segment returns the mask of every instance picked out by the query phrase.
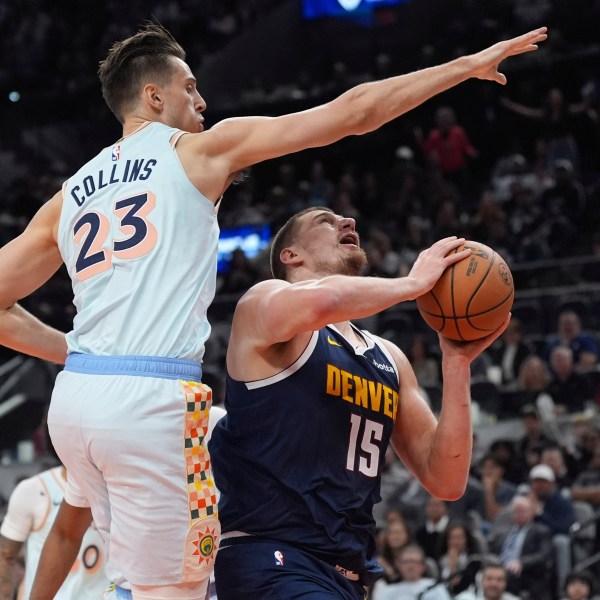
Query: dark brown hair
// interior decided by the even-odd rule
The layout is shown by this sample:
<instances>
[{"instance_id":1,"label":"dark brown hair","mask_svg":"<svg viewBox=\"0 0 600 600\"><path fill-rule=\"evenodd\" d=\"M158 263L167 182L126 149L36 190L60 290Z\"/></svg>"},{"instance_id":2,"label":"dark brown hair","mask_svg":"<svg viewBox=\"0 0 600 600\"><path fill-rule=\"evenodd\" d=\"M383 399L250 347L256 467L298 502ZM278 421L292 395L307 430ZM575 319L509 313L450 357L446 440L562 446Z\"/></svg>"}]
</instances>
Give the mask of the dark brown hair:
<instances>
[{"instance_id":1,"label":"dark brown hair","mask_svg":"<svg viewBox=\"0 0 600 600\"><path fill-rule=\"evenodd\" d=\"M281 262L280 257L281 251L293 242L297 231L297 222L300 217L308 213L316 211L324 211L332 213L331 209L324 207L310 207L295 214L287 220L287 221L279 230L272 241L270 256L270 266L273 277L277 279L285 280L287 271L285 265Z\"/></svg>"},{"instance_id":2,"label":"dark brown hair","mask_svg":"<svg viewBox=\"0 0 600 600\"><path fill-rule=\"evenodd\" d=\"M110 49L106 59L100 62L98 72L102 88L103 96L108 106L120 122L123 122L126 114L135 105L142 86L153 79L161 85L169 81L173 70L172 57L185 60L185 52L169 32L160 25L151 23L146 25L131 37L115 42Z\"/></svg>"}]
</instances>

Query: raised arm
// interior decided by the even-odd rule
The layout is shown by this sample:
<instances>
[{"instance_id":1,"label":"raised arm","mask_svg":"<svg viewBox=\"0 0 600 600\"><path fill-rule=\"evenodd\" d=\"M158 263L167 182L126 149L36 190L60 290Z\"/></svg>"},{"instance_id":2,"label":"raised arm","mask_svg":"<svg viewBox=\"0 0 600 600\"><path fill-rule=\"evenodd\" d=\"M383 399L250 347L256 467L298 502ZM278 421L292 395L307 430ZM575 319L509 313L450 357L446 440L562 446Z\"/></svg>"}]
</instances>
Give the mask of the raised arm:
<instances>
[{"instance_id":1,"label":"raised arm","mask_svg":"<svg viewBox=\"0 0 600 600\"><path fill-rule=\"evenodd\" d=\"M414 108L434 96L471 78L494 81L504 85L507 79L498 69L500 63L508 57L536 50L538 43L546 39L546 28L542 27L510 40L499 42L478 53L462 57L442 65L403 75L356 86L332 101L309 110L273 118L255 117L226 119L205 133L187 136L179 142L185 151L221 164L222 174L231 173L262 161L313 147L328 145L346 136L363 134L374 130Z\"/></svg>"},{"instance_id":2,"label":"raised arm","mask_svg":"<svg viewBox=\"0 0 600 600\"><path fill-rule=\"evenodd\" d=\"M502 97L500 100L501 104L506 108L522 116L533 119L540 120L544 117L544 112L542 108L530 107L514 101L506 97Z\"/></svg>"},{"instance_id":3,"label":"raised arm","mask_svg":"<svg viewBox=\"0 0 600 600\"><path fill-rule=\"evenodd\" d=\"M43 285L58 269L63 262L56 243L56 235L63 196L59 193L39 210L23 233L0 249L0 344L20 352L62 364L66 357L67 347L64 334L44 324L17 304L17 301L25 297Z\"/></svg>"},{"instance_id":4,"label":"raised arm","mask_svg":"<svg viewBox=\"0 0 600 600\"><path fill-rule=\"evenodd\" d=\"M399 457L432 495L445 500L454 500L461 497L465 490L471 465L472 445L472 434L470 388L470 366L473 360L498 337L502 334L508 324L509 318L497 331L483 339L466 343L453 341L439 335L442 357L443 394L441 414L438 422L421 395L415 374L406 356L393 345L388 343L400 371L400 401L391 442Z\"/></svg>"},{"instance_id":5,"label":"raised arm","mask_svg":"<svg viewBox=\"0 0 600 600\"><path fill-rule=\"evenodd\" d=\"M334 275L291 284L280 280L271 280L257 284L239 301L234 317L233 335L243 343L258 348L264 348L289 340L299 333L316 331L328 324L367 317L403 301L412 300L430 290L448 266L468 256L469 251L452 252L465 241L461 238L451 237L437 242L420 254L408 276L396 279Z\"/></svg>"}]
</instances>

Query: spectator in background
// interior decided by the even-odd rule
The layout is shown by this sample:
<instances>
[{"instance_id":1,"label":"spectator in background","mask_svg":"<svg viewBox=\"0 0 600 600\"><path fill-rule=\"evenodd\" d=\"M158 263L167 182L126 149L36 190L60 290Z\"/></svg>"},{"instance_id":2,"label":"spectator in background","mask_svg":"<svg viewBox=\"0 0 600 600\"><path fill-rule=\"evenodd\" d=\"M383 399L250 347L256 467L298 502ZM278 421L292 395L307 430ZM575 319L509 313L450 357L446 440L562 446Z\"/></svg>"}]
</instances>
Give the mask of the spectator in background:
<instances>
[{"instance_id":1,"label":"spectator in background","mask_svg":"<svg viewBox=\"0 0 600 600\"><path fill-rule=\"evenodd\" d=\"M507 588L510 592L518 595L523 591L529 593L531 598L538 600L551 600L553 596L549 585L547 568L548 562L552 555L551 530L545 525L534 522L535 512L530 498L523 496L515 496L511 504L511 522L506 524L499 524L493 529L488 538L489 550L498 555L508 574L508 584Z\"/></svg>"},{"instance_id":2,"label":"spectator in background","mask_svg":"<svg viewBox=\"0 0 600 600\"><path fill-rule=\"evenodd\" d=\"M571 543L568 534L570 526L575 522L575 512L571 500L563 495L557 486L554 471L547 465L542 464L534 466L529 475L530 489L530 498L535 515L534 520L547 526L552 531L552 543L555 549L556 571L558 588L562 589L565 580L572 567L571 552Z\"/></svg>"},{"instance_id":3,"label":"spectator in background","mask_svg":"<svg viewBox=\"0 0 600 600\"><path fill-rule=\"evenodd\" d=\"M381 579L375 583L372 592L371 600L416 600L425 598L421 594L436 584L435 579L426 575L427 567L423 550L417 544L409 544L401 550L398 560L401 577L400 582L388 583ZM450 596L447 592L436 598L449 600Z\"/></svg>"},{"instance_id":4,"label":"spectator in background","mask_svg":"<svg viewBox=\"0 0 600 600\"><path fill-rule=\"evenodd\" d=\"M560 600L591 600L595 595L595 590L597 586L596 578L588 571L584 570L571 572L566 578L564 588L564 594Z\"/></svg>"},{"instance_id":5,"label":"spectator in background","mask_svg":"<svg viewBox=\"0 0 600 600\"><path fill-rule=\"evenodd\" d=\"M415 540L423 549L427 556L437 561L441 554L441 550L442 540L449 522L448 510L446 501L430 496L425 506L426 520L424 524L418 528L415 534Z\"/></svg>"},{"instance_id":6,"label":"spectator in background","mask_svg":"<svg viewBox=\"0 0 600 600\"><path fill-rule=\"evenodd\" d=\"M545 350L546 356L549 356L554 347L561 345L566 346L572 350L575 369L580 370L595 366L598 362L600 358L600 349L598 341L592 336L582 331L582 326L581 319L575 311L569 310L565 310L560 313L558 317L557 332L548 339Z\"/></svg>"},{"instance_id":7,"label":"spectator in background","mask_svg":"<svg viewBox=\"0 0 600 600\"><path fill-rule=\"evenodd\" d=\"M493 454L488 454L483 459L480 465L480 475L485 491L485 520L489 523L493 523L503 509L508 506L515 494L517 489L514 484L504 479L505 468L504 463L498 457Z\"/></svg>"},{"instance_id":8,"label":"spectator in background","mask_svg":"<svg viewBox=\"0 0 600 600\"><path fill-rule=\"evenodd\" d=\"M466 192L470 185L469 160L477 157L478 153L472 144L464 128L456 122L456 114L453 108L448 106L443 106L438 108L435 114L435 126L425 139L421 130L417 127L414 132L422 151L428 160L440 170L444 177L452 181L462 192Z\"/></svg>"},{"instance_id":9,"label":"spectator in background","mask_svg":"<svg viewBox=\"0 0 600 600\"><path fill-rule=\"evenodd\" d=\"M552 374L552 378L547 388L555 404L555 410L557 414L573 413L583 411L586 406L586 401L592 400L592 393L588 380L580 373L575 370L573 351L570 347L559 345L553 347L550 353L549 361Z\"/></svg>"},{"instance_id":10,"label":"spectator in background","mask_svg":"<svg viewBox=\"0 0 600 600\"><path fill-rule=\"evenodd\" d=\"M600 443L594 449L587 467L577 476L571 487L571 497L572 501L579 501L589 503L595 511L600 510ZM600 551L600 526L597 520L596 525L595 553Z\"/></svg>"},{"instance_id":11,"label":"spectator in background","mask_svg":"<svg viewBox=\"0 0 600 600\"><path fill-rule=\"evenodd\" d=\"M515 442L510 439L500 438L493 441L489 446L489 453L493 456L503 465L504 469L503 478L514 485L517 486L527 479L529 469L525 469L522 458L517 451L515 446Z\"/></svg>"},{"instance_id":12,"label":"spectator in background","mask_svg":"<svg viewBox=\"0 0 600 600\"><path fill-rule=\"evenodd\" d=\"M400 257L393 247L391 237L381 229L377 228L372 228L369 232L369 239L366 245L365 250L369 259L369 275L380 277L397 277L400 273ZM346 213L338 210L337 213L346 215Z\"/></svg>"},{"instance_id":13,"label":"spectator in background","mask_svg":"<svg viewBox=\"0 0 600 600\"><path fill-rule=\"evenodd\" d=\"M439 386L441 382L439 361L434 357L429 348L423 335L415 335L411 337L411 341L407 356L411 364L421 386L426 387L430 386L432 387Z\"/></svg>"},{"instance_id":14,"label":"spectator in background","mask_svg":"<svg viewBox=\"0 0 600 600\"><path fill-rule=\"evenodd\" d=\"M441 541L440 556L438 560L440 571L440 578L447 586L452 595L465 590L474 582L475 574L480 562L474 568L474 563L481 560L482 549L481 545L468 526L464 522L454 521L448 524Z\"/></svg>"},{"instance_id":15,"label":"spectator in background","mask_svg":"<svg viewBox=\"0 0 600 600\"><path fill-rule=\"evenodd\" d=\"M570 488L573 481L573 478L567 465L563 449L558 444L552 444L544 447L541 456L541 463L550 467L553 471L558 489L565 495L570 495Z\"/></svg>"},{"instance_id":16,"label":"spectator in background","mask_svg":"<svg viewBox=\"0 0 600 600\"><path fill-rule=\"evenodd\" d=\"M587 201L585 188L575 175L571 161L564 159L559 159L553 163L554 184L543 192L540 199L540 204L545 216L545 221L549 229L549 236L548 241L554 256L559 257L571 254L578 248L577 243L579 239L578 231L581 227L583 215L585 214Z\"/></svg>"},{"instance_id":17,"label":"spectator in background","mask_svg":"<svg viewBox=\"0 0 600 600\"><path fill-rule=\"evenodd\" d=\"M501 381L502 385L510 389L517 386L517 379L520 368L525 359L534 352L531 346L524 341L524 333L523 326L520 320L513 316L507 328L503 334L489 350L488 352L494 364L501 368L502 377Z\"/></svg>"},{"instance_id":18,"label":"spectator in background","mask_svg":"<svg viewBox=\"0 0 600 600\"><path fill-rule=\"evenodd\" d=\"M539 416L536 406L533 404L525 404L522 408L520 412L525 433L518 441L517 448L521 457L525 457L527 450L535 445L540 453L543 446L552 442L551 438L543 431L542 423Z\"/></svg>"},{"instance_id":19,"label":"spectator in background","mask_svg":"<svg viewBox=\"0 0 600 600\"><path fill-rule=\"evenodd\" d=\"M548 90L543 106L533 107L516 102L506 97L501 98L501 102L504 107L524 117L537 121L541 124L540 133L544 140L546 147L547 164L550 169L557 159L567 159L578 168L579 162L579 148L574 133L574 118L588 113L590 109L589 103L585 100L577 103L566 103L563 92L555 87Z\"/></svg>"},{"instance_id":20,"label":"spectator in background","mask_svg":"<svg viewBox=\"0 0 600 600\"><path fill-rule=\"evenodd\" d=\"M544 411L549 397L551 403L552 401L547 392L547 388L551 380L551 374L545 361L537 355L530 355L522 363L518 374L516 391L518 392L517 404L519 409L528 404L533 405L539 413L545 415Z\"/></svg>"},{"instance_id":21,"label":"spectator in background","mask_svg":"<svg viewBox=\"0 0 600 600\"><path fill-rule=\"evenodd\" d=\"M379 551L377 559L384 571L384 579L390 583L396 582L401 580L401 573L399 564L402 549L414 542L405 518L401 512L397 512L388 522L378 538Z\"/></svg>"},{"instance_id":22,"label":"spectator in background","mask_svg":"<svg viewBox=\"0 0 600 600\"><path fill-rule=\"evenodd\" d=\"M508 578L506 570L501 564L492 563L488 563L483 565L477 576L478 583L467 590L456 595L454 600L518 600L518 597L506 591Z\"/></svg>"},{"instance_id":23,"label":"spectator in background","mask_svg":"<svg viewBox=\"0 0 600 600\"><path fill-rule=\"evenodd\" d=\"M239 294L247 290L258 281L258 271L252 263L247 257L243 249L237 248L232 251L229 268L222 279L222 284L219 289L219 292L225 294Z\"/></svg>"}]
</instances>

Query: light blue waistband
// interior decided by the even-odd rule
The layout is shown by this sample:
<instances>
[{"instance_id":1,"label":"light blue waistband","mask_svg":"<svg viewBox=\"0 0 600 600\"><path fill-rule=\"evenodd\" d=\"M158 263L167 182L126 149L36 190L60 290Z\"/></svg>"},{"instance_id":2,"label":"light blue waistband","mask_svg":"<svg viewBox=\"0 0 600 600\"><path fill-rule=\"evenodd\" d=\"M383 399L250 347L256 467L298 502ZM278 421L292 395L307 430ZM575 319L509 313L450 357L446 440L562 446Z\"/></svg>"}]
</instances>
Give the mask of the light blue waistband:
<instances>
[{"instance_id":1,"label":"light blue waistband","mask_svg":"<svg viewBox=\"0 0 600 600\"><path fill-rule=\"evenodd\" d=\"M192 360L147 356L102 356L79 353L72 353L67 356L65 364L66 371L90 374L121 375L126 375L178 380L179 379L200 382L202 377L202 370L200 364Z\"/></svg>"}]
</instances>

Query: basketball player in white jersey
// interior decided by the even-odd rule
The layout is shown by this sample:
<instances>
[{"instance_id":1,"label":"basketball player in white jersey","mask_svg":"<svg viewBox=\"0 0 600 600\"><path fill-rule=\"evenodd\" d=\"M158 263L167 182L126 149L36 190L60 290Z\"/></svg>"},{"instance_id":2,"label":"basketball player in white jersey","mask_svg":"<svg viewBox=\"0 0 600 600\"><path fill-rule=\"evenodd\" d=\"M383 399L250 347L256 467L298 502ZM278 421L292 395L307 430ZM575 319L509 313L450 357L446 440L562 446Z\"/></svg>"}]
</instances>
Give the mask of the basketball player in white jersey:
<instances>
[{"instance_id":1,"label":"basketball player in white jersey","mask_svg":"<svg viewBox=\"0 0 600 600\"><path fill-rule=\"evenodd\" d=\"M18 600L28 600L42 548L61 504L67 484L66 469L62 466L58 466L19 482L11 495L7 512L0 528L0 599L13 599L14 571L17 558L25 544L25 575L19 589ZM69 572L63 584L55 596L56 600L99 600L109 583L104 570L104 560L103 541L92 522L85 529L81 543L67 566Z\"/></svg>"},{"instance_id":2,"label":"basketball player in white jersey","mask_svg":"<svg viewBox=\"0 0 600 600\"><path fill-rule=\"evenodd\" d=\"M202 113L206 108L182 49L165 29L152 25L112 47L99 69L104 98L123 126L123 136L81 168L39 211L23 233L0 250L0 342L13 349L66 364L56 381L48 419L53 444L70 474L64 500L75 510L91 511L97 527L107 541L109 578L122 576L131 584L135 600L166 598L193 600L204 597L220 536L214 484L204 439L212 391L201 383L201 361L210 328L205 314L215 292L218 202L239 171L258 162L370 132L434 96L470 78L506 83L498 64L507 57L533 51L546 37L546 27L496 44L480 52L413 73L356 86L330 102L306 111L271 118L255 117L227 119L204 132ZM77 314L67 339L30 316L16 303L49 280L64 261L72 281ZM52 599L52 586L33 586L32 600ZM46 573L54 573L50 559Z\"/></svg>"},{"instance_id":3,"label":"basketball player in white jersey","mask_svg":"<svg viewBox=\"0 0 600 600\"><path fill-rule=\"evenodd\" d=\"M64 501L58 510L55 526L51 529L47 539L48 548L44 553L44 557L53 556L57 553L58 561L53 562L53 569L67 572L84 540L88 530L92 525L92 519L91 510L76 510ZM113 583L104 591L103 600L132 600L131 585L121 577L117 577L119 583ZM206 445L210 441L215 425L226 413L225 409L220 406L212 406L209 413L208 428L205 440ZM207 600L217 600L213 573L211 573ZM39 585L44 587L48 585L53 586L52 582L48 583L44 580L39 580ZM67 539L67 543L60 542ZM1 593L0 600L3 600Z\"/></svg>"}]
</instances>

